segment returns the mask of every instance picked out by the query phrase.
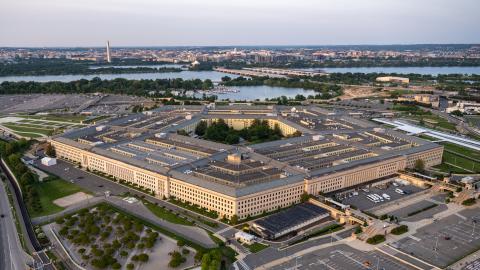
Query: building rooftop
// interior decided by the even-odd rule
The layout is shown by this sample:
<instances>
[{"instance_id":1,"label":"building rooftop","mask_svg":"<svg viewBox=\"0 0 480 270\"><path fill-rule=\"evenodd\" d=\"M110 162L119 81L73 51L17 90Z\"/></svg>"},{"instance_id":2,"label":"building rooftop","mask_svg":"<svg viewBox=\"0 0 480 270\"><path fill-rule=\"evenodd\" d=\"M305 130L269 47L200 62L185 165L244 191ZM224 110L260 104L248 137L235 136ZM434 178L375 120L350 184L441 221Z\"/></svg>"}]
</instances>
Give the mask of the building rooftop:
<instances>
[{"instance_id":1,"label":"building rooftop","mask_svg":"<svg viewBox=\"0 0 480 270\"><path fill-rule=\"evenodd\" d=\"M101 125L75 129L53 139L58 141L148 170L170 176L197 186L213 190L231 196L237 197L296 183L317 176L329 174L417 152L440 147L437 144L388 129L379 128L365 121L344 116L331 115L329 111L313 107L301 107L293 108L278 106L219 106L209 109L205 106L163 106L155 110L115 118ZM257 119L274 119L302 132L302 136L252 145L242 145L234 146L203 140L195 137L178 135L176 131L181 129L190 130L201 120L210 118ZM304 117L318 124L312 129L302 123ZM297 117L291 114L303 115Z\"/></svg>"}]
</instances>

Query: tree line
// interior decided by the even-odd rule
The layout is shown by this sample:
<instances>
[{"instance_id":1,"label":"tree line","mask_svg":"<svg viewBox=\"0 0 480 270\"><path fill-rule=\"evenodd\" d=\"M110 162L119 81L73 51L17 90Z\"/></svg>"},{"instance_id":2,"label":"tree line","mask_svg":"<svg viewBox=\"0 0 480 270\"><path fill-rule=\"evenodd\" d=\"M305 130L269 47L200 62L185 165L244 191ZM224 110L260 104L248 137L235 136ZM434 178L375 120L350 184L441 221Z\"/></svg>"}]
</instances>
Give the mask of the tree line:
<instances>
[{"instance_id":1,"label":"tree line","mask_svg":"<svg viewBox=\"0 0 480 270\"><path fill-rule=\"evenodd\" d=\"M42 206L39 195L34 185L37 181L38 176L30 171L30 169L22 162L21 158L23 152L27 150L30 145L30 142L24 139L19 139L21 140L8 142L0 141L0 155L4 160L7 164L19 182L21 189L23 193L23 199L29 211L38 212L42 212Z\"/></svg>"},{"instance_id":2,"label":"tree line","mask_svg":"<svg viewBox=\"0 0 480 270\"><path fill-rule=\"evenodd\" d=\"M160 68L143 66L139 67L125 67L117 68L105 66L106 67L99 66L92 68L95 62L89 61L76 61L65 59L30 59L28 60L20 60L15 63L8 63L0 64L0 76L28 76L51 75L82 74L80 75L105 74L138 73L154 73L177 72L181 72L183 69L172 67L158 67ZM116 64L122 64L121 62Z\"/></svg>"},{"instance_id":3,"label":"tree line","mask_svg":"<svg viewBox=\"0 0 480 270\"><path fill-rule=\"evenodd\" d=\"M0 85L0 94L31 94L35 93L50 94L56 93L71 94L86 93L84 94L102 92L100 93L123 94L143 96L149 95L153 92L171 90L186 90L209 89L213 88L213 82L208 79L203 81L199 79L188 80L184 80L180 78L174 79L138 80L129 80L121 78L117 78L112 80L104 80L97 77L90 80L83 79L69 82L60 82L56 81L44 82L23 81L17 82L2 82Z\"/></svg>"}]
</instances>

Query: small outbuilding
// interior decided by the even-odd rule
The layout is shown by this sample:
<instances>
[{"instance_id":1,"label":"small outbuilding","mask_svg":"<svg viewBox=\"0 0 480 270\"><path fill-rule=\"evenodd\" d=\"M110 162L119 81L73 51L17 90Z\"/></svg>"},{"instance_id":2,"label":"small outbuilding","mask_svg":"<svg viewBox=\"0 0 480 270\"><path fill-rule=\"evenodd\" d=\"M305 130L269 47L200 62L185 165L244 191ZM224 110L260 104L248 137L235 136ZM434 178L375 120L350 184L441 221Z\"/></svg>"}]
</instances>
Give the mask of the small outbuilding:
<instances>
[{"instance_id":1,"label":"small outbuilding","mask_svg":"<svg viewBox=\"0 0 480 270\"><path fill-rule=\"evenodd\" d=\"M42 165L47 166L52 166L57 164L57 160L54 158L49 157L45 157L41 159L41 161Z\"/></svg>"},{"instance_id":2,"label":"small outbuilding","mask_svg":"<svg viewBox=\"0 0 480 270\"><path fill-rule=\"evenodd\" d=\"M249 245L253 244L255 240L255 236L244 232L243 231L239 231L235 233L235 238L236 240Z\"/></svg>"}]
</instances>

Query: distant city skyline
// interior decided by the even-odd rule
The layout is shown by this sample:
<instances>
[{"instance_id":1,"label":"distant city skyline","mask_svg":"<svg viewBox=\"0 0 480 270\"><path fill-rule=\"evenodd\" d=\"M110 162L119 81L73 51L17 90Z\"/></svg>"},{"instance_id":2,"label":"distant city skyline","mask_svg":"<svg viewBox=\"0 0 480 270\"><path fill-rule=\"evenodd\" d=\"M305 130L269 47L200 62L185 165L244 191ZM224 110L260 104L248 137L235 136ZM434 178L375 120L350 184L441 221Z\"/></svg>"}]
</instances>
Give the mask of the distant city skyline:
<instances>
[{"instance_id":1,"label":"distant city skyline","mask_svg":"<svg viewBox=\"0 0 480 270\"><path fill-rule=\"evenodd\" d=\"M301 0L293 1L271 0L255 1L251 0L231 1L209 0L210 1L178 0L153 1L149 0L91 0L71 1L49 0L38 1L32 0L7 0L1 4L0 15L0 47L103 47L108 39L112 47L131 46L207 46L306 45L417 44L441 44L480 43L480 33L478 29L480 18L477 14L480 9L480 2L473 0L402 0Z\"/></svg>"}]
</instances>

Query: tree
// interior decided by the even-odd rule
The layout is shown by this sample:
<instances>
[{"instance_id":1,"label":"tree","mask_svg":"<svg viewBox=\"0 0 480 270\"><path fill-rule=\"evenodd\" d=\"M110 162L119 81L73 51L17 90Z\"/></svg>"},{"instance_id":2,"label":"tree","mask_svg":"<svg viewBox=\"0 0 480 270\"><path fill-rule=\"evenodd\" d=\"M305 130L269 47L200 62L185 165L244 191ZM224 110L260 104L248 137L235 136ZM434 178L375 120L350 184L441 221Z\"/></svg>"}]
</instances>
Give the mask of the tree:
<instances>
[{"instance_id":1,"label":"tree","mask_svg":"<svg viewBox=\"0 0 480 270\"><path fill-rule=\"evenodd\" d=\"M207 129L207 122L205 121L200 121L195 129L195 134L197 134L199 136L203 136L205 133Z\"/></svg>"},{"instance_id":2,"label":"tree","mask_svg":"<svg viewBox=\"0 0 480 270\"><path fill-rule=\"evenodd\" d=\"M142 253L138 255L138 261L142 262L143 263L148 261L149 259L149 258L148 254L144 253Z\"/></svg>"},{"instance_id":3,"label":"tree","mask_svg":"<svg viewBox=\"0 0 480 270\"><path fill-rule=\"evenodd\" d=\"M54 157L56 156L56 152L54 148L51 144L48 144L45 149L45 154L50 157Z\"/></svg>"},{"instance_id":4,"label":"tree","mask_svg":"<svg viewBox=\"0 0 480 270\"><path fill-rule=\"evenodd\" d=\"M185 244L185 241L180 239L180 240L177 241L177 245L178 247L182 247L185 246L186 242Z\"/></svg>"},{"instance_id":5,"label":"tree","mask_svg":"<svg viewBox=\"0 0 480 270\"><path fill-rule=\"evenodd\" d=\"M305 96L301 95L302 94L298 94L295 96L295 100L302 101L306 100Z\"/></svg>"},{"instance_id":6,"label":"tree","mask_svg":"<svg viewBox=\"0 0 480 270\"><path fill-rule=\"evenodd\" d=\"M456 116L461 117L463 116L463 113L461 111L457 110L453 111L452 110L451 114Z\"/></svg>"},{"instance_id":7,"label":"tree","mask_svg":"<svg viewBox=\"0 0 480 270\"><path fill-rule=\"evenodd\" d=\"M417 159L415 162L415 170L422 172L424 171L425 167L425 161L424 163L423 159Z\"/></svg>"},{"instance_id":8,"label":"tree","mask_svg":"<svg viewBox=\"0 0 480 270\"><path fill-rule=\"evenodd\" d=\"M186 261L186 258L182 256L179 252L175 251L174 250L171 254L171 259L168 265L173 268L180 266L180 265Z\"/></svg>"},{"instance_id":9,"label":"tree","mask_svg":"<svg viewBox=\"0 0 480 270\"><path fill-rule=\"evenodd\" d=\"M130 264L127 264L127 269L129 270L133 270L135 267L136 266L132 263L128 263Z\"/></svg>"},{"instance_id":10,"label":"tree","mask_svg":"<svg viewBox=\"0 0 480 270\"><path fill-rule=\"evenodd\" d=\"M301 200L302 204L303 202L307 202L309 200L310 196L307 192L304 192L301 196Z\"/></svg>"},{"instance_id":11,"label":"tree","mask_svg":"<svg viewBox=\"0 0 480 270\"><path fill-rule=\"evenodd\" d=\"M238 223L238 217L235 213L234 216L233 214L230 220L230 224L235 225Z\"/></svg>"},{"instance_id":12,"label":"tree","mask_svg":"<svg viewBox=\"0 0 480 270\"><path fill-rule=\"evenodd\" d=\"M20 179L20 183L25 186L28 185L32 184L35 180L35 179L32 173L28 171L23 174L22 175Z\"/></svg>"},{"instance_id":13,"label":"tree","mask_svg":"<svg viewBox=\"0 0 480 270\"><path fill-rule=\"evenodd\" d=\"M225 142L228 144L238 144L240 139L240 137L236 134L228 134L225 139Z\"/></svg>"}]
</instances>

